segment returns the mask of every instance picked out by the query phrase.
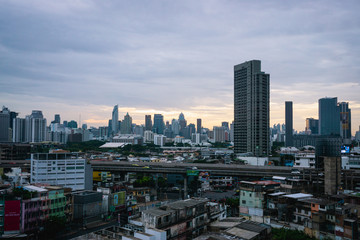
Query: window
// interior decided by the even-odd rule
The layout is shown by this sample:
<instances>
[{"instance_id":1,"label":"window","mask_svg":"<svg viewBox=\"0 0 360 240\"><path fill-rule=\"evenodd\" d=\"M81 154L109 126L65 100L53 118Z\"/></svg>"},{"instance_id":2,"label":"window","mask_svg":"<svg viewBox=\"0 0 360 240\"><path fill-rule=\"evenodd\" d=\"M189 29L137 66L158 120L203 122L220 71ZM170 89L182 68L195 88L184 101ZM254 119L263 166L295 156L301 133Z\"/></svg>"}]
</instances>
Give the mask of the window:
<instances>
[{"instance_id":1,"label":"window","mask_svg":"<svg viewBox=\"0 0 360 240\"><path fill-rule=\"evenodd\" d=\"M246 204L246 201L244 200L242 200L242 204Z\"/></svg>"}]
</instances>

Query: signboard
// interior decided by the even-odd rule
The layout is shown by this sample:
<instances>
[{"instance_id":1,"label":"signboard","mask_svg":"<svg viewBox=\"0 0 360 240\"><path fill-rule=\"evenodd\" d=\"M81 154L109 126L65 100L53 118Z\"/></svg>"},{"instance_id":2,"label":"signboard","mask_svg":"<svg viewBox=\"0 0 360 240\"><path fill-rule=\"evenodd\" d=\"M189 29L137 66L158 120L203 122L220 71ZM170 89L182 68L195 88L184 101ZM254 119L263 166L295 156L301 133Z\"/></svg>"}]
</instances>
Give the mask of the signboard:
<instances>
[{"instance_id":1,"label":"signboard","mask_svg":"<svg viewBox=\"0 0 360 240\"><path fill-rule=\"evenodd\" d=\"M20 200L16 200L12 201L5 201L5 212L4 217L5 215L4 224L4 230L5 232L10 231L19 231L20 229Z\"/></svg>"},{"instance_id":2,"label":"signboard","mask_svg":"<svg viewBox=\"0 0 360 240\"><path fill-rule=\"evenodd\" d=\"M199 171L195 170L187 170L187 176L198 176L199 175Z\"/></svg>"},{"instance_id":3,"label":"signboard","mask_svg":"<svg viewBox=\"0 0 360 240\"><path fill-rule=\"evenodd\" d=\"M116 207L125 205L126 192L124 191L120 191L122 192L119 192L112 194L112 206Z\"/></svg>"},{"instance_id":4,"label":"signboard","mask_svg":"<svg viewBox=\"0 0 360 240\"><path fill-rule=\"evenodd\" d=\"M341 112L340 115L341 117L342 129L347 130L349 129L349 113L347 112Z\"/></svg>"}]
</instances>

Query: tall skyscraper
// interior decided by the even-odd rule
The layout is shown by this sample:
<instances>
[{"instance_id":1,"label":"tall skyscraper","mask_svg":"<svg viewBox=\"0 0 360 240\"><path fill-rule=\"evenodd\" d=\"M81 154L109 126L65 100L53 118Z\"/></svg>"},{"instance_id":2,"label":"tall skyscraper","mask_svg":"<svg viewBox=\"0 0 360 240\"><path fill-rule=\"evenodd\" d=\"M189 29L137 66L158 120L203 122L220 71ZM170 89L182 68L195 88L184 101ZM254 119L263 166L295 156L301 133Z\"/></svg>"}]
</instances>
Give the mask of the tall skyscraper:
<instances>
[{"instance_id":1,"label":"tall skyscraper","mask_svg":"<svg viewBox=\"0 0 360 240\"><path fill-rule=\"evenodd\" d=\"M9 132L10 130L10 111L8 111L4 106L2 111L0 111L0 142L9 142L10 140Z\"/></svg>"},{"instance_id":2,"label":"tall skyscraper","mask_svg":"<svg viewBox=\"0 0 360 240\"><path fill-rule=\"evenodd\" d=\"M269 154L269 105L270 95L269 91L270 75L263 72L261 72L261 61L257 60L253 60L234 66L234 147L235 153L242 153L251 152L257 156L265 156Z\"/></svg>"},{"instance_id":3,"label":"tall skyscraper","mask_svg":"<svg viewBox=\"0 0 360 240\"><path fill-rule=\"evenodd\" d=\"M124 117L124 119L121 124L121 134L132 134L132 120L131 116L127 113Z\"/></svg>"},{"instance_id":4,"label":"tall skyscraper","mask_svg":"<svg viewBox=\"0 0 360 240\"><path fill-rule=\"evenodd\" d=\"M162 114L154 114L154 121L153 128L153 132L159 134L163 134L164 132L164 119Z\"/></svg>"},{"instance_id":5,"label":"tall skyscraper","mask_svg":"<svg viewBox=\"0 0 360 240\"><path fill-rule=\"evenodd\" d=\"M180 135L183 136L185 135L185 131L187 131L185 129L187 125L187 121L186 121L183 113L180 113L178 121L180 126Z\"/></svg>"},{"instance_id":6,"label":"tall skyscraper","mask_svg":"<svg viewBox=\"0 0 360 240\"><path fill-rule=\"evenodd\" d=\"M15 118L13 121L13 142L26 142L25 133L25 119L21 118Z\"/></svg>"},{"instance_id":7,"label":"tall skyscraper","mask_svg":"<svg viewBox=\"0 0 360 240\"><path fill-rule=\"evenodd\" d=\"M31 115L26 116L25 121L25 141L28 142L41 142L46 140L47 128L46 120L43 116L42 111L37 110L33 110ZM16 129L21 129L21 126L18 128L15 126ZM21 122L18 123L21 124Z\"/></svg>"},{"instance_id":8,"label":"tall skyscraper","mask_svg":"<svg viewBox=\"0 0 360 240\"><path fill-rule=\"evenodd\" d=\"M285 126L286 124L285 131L285 146L293 146L293 102L291 101L286 101L285 104Z\"/></svg>"},{"instance_id":9,"label":"tall skyscraper","mask_svg":"<svg viewBox=\"0 0 360 240\"><path fill-rule=\"evenodd\" d=\"M311 134L319 134L319 121L318 119L310 118L306 118L306 126L305 130L307 131L311 131Z\"/></svg>"},{"instance_id":10,"label":"tall skyscraper","mask_svg":"<svg viewBox=\"0 0 360 240\"><path fill-rule=\"evenodd\" d=\"M339 108L337 104L337 99L336 97L334 98L323 98L319 99L319 134L322 135L340 135L340 115Z\"/></svg>"},{"instance_id":11,"label":"tall skyscraper","mask_svg":"<svg viewBox=\"0 0 360 240\"><path fill-rule=\"evenodd\" d=\"M151 115L145 115L145 130L150 130L151 132L152 128L152 122Z\"/></svg>"},{"instance_id":12,"label":"tall skyscraper","mask_svg":"<svg viewBox=\"0 0 360 240\"><path fill-rule=\"evenodd\" d=\"M340 134L343 139L351 139L351 110L349 107L349 103L347 102L342 102L340 103L339 104L340 117L341 125L340 124L341 129Z\"/></svg>"},{"instance_id":13,"label":"tall skyscraper","mask_svg":"<svg viewBox=\"0 0 360 240\"><path fill-rule=\"evenodd\" d=\"M197 119L197 133L201 133L202 125L202 120L201 119Z\"/></svg>"},{"instance_id":14,"label":"tall skyscraper","mask_svg":"<svg viewBox=\"0 0 360 240\"><path fill-rule=\"evenodd\" d=\"M180 130L180 126L178 120L174 119L172 119L172 125L171 123L172 130L174 137L178 135L179 135Z\"/></svg>"},{"instance_id":15,"label":"tall skyscraper","mask_svg":"<svg viewBox=\"0 0 360 240\"><path fill-rule=\"evenodd\" d=\"M113 134L117 134L119 132L118 115L118 105L115 105L112 112L112 132Z\"/></svg>"}]
</instances>

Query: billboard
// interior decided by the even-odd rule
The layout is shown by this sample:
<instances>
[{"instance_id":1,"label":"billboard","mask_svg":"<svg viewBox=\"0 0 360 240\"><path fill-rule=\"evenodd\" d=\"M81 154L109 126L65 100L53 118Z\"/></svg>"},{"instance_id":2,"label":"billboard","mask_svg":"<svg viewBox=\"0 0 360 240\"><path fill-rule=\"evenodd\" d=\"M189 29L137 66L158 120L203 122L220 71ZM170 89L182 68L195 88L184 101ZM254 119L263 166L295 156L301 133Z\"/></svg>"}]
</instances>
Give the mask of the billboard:
<instances>
[{"instance_id":1,"label":"billboard","mask_svg":"<svg viewBox=\"0 0 360 240\"><path fill-rule=\"evenodd\" d=\"M199 171L195 170L187 170L187 176L198 176L199 175Z\"/></svg>"},{"instance_id":2,"label":"billboard","mask_svg":"<svg viewBox=\"0 0 360 240\"><path fill-rule=\"evenodd\" d=\"M125 204L126 192L124 191L120 191L122 192L118 192L111 195L111 204L113 207L124 206Z\"/></svg>"},{"instance_id":3,"label":"billboard","mask_svg":"<svg viewBox=\"0 0 360 240\"><path fill-rule=\"evenodd\" d=\"M21 210L20 204L20 200L16 200L12 201L5 201L4 226L4 230L5 232L10 231L19 231L20 229L20 208Z\"/></svg>"}]
</instances>

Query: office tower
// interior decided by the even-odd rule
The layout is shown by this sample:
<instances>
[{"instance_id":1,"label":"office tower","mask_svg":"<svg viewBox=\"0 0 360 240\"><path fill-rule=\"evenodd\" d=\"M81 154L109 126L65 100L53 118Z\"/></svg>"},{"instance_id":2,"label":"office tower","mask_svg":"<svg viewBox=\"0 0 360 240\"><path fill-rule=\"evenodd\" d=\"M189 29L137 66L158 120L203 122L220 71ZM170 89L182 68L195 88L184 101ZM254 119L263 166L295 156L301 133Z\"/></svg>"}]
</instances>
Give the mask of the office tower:
<instances>
[{"instance_id":1,"label":"office tower","mask_svg":"<svg viewBox=\"0 0 360 240\"><path fill-rule=\"evenodd\" d=\"M223 127L213 127L214 141L215 142L225 142L225 132L226 128L222 126Z\"/></svg>"},{"instance_id":2,"label":"office tower","mask_svg":"<svg viewBox=\"0 0 360 240\"><path fill-rule=\"evenodd\" d=\"M163 134L164 132L164 122L163 115L159 114L154 114L154 121L153 128L153 132L159 134Z\"/></svg>"},{"instance_id":3,"label":"office tower","mask_svg":"<svg viewBox=\"0 0 360 240\"><path fill-rule=\"evenodd\" d=\"M142 125L135 125L134 130L134 134L142 136L144 136L144 126Z\"/></svg>"},{"instance_id":4,"label":"office tower","mask_svg":"<svg viewBox=\"0 0 360 240\"><path fill-rule=\"evenodd\" d=\"M119 131L118 120L119 122L118 111L118 105L115 105L112 112L112 134L114 135L118 133Z\"/></svg>"},{"instance_id":5,"label":"office tower","mask_svg":"<svg viewBox=\"0 0 360 240\"><path fill-rule=\"evenodd\" d=\"M179 135L180 130L180 126L178 120L174 119L172 119L172 124L171 124L173 135L174 133L174 137L178 135Z\"/></svg>"},{"instance_id":6,"label":"office tower","mask_svg":"<svg viewBox=\"0 0 360 240\"><path fill-rule=\"evenodd\" d=\"M340 103L339 104L340 117L341 125L340 124L341 129L340 134L343 139L351 139L351 109L349 109L349 103L347 102L342 102Z\"/></svg>"},{"instance_id":7,"label":"office tower","mask_svg":"<svg viewBox=\"0 0 360 240\"><path fill-rule=\"evenodd\" d=\"M229 130L229 123L227 122L222 122L221 125L223 127L227 130Z\"/></svg>"},{"instance_id":8,"label":"office tower","mask_svg":"<svg viewBox=\"0 0 360 240\"><path fill-rule=\"evenodd\" d=\"M193 123L189 124L186 128L185 126L184 137L184 138L189 139L191 139L192 134L196 132L195 124L191 124Z\"/></svg>"},{"instance_id":9,"label":"office tower","mask_svg":"<svg viewBox=\"0 0 360 240\"><path fill-rule=\"evenodd\" d=\"M109 138L112 134L112 121L110 118L108 121L108 130L107 135Z\"/></svg>"},{"instance_id":10,"label":"office tower","mask_svg":"<svg viewBox=\"0 0 360 240\"><path fill-rule=\"evenodd\" d=\"M124 117L124 119L121 124L121 134L132 134L132 120L131 116L127 113Z\"/></svg>"},{"instance_id":11,"label":"office tower","mask_svg":"<svg viewBox=\"0 0 360 240\"><path fill-rule=\"evenodd\" d=\"M68 127L68 121L64 120L66 121L63 121L63 125L64 127Z\"/></svg>"},{"instance_id":12,"label":"office tower","mask_svg":"<svg viewBox=\"0 0 360 240\"><path fill-rule=\"evenodd\" d=\"M46 120L43 116L42 111L37 110L33 110L31 115L26 116L25 119L25 141L28 142L41 142L46 141L47 128L46 125Z\"/></svg>"},{"instance_id":13,"label":"office tower","mask_svg":"<svg viewBox=\"0 0 360 240\"><path fill-rule=\"evenodd\" d=\"M59 123L59 125L61 121L60 116L60 114L55 114L54 117L54 121L50 122L53 123Z\"/></svg>"},{"instance_id":14,"label":"office tower","mask_svg":"<svg viewBox=\"0 0 360 240\"><path fill-rule=\"evenodd\" d=\"M234 66L234 149L234 153L242 153L251 152L257 156L267 156L269 153L269 105L270 95L269 91L270 75L263 72L261 72L261 61L257 60L253 60Z\"/></svg>"},{"instance_id":15,"label":"office tower","mask_svg":"<svg viewBox=\"0 0 360 240\"><path fill-rule=\"evenodd\" d=\"M310 118L306 118L306 126L305 131L311 131L311 134L319 134L319 121L318 119Z\"/></svg>"},{"instance_id":16,"label":"office tower","mask_svg":"<svg viewBox=\"0 0 360 240\"><path fill-rule=\"evenodd\" d=\"M178 121L179 122L180 130L180 136L185 136L186 132L185 127L186 129L187 123L187 121L186 121L183 113L180 113Z\"/></svg>"},{"instance_id":17,"label":"office tower","mask_svg":"<svg viewBox=\"0 0 360 240\"><path fill-rule=\"evenodd\" d=\"M202 120L201 119L197 119L197 133L201 133L202 125Z\"/></svg>"},{"instance_id":18,"label":"office tower","mask_svg":"<svg viewBox=\"0 0 360 240\"><path fill-rule=\"evenodd\" d=\"M145 115L145 130L147 131L151 131L152 129L152 122L151 115Z\"/></svg>"},{"instance_id":19,"label":"office tower","mask_svg":"<svg viewBox=\"0 0 360 240\"><path fill-rule=\"evenodd\" d=\"M21 118L15 118L13 121L13 142L26 142L25 133L25 119Z\"/></svg>"},{"instance_id":20,"label":"office tower","mask_svg":"<svg viewBox=\"0 0 360 240\"><path fill-rule=\"evenodd\" d=\"M71 128L76 129L78 126L77 122L73 120L72 119L69 123L68 121L67 127Z\"/></svg>"},{"instance_id":21,"label":"office tower","mask_svg":"<svg viewBox=\"0 0 360 240\"><path fill-rule=\"evenodd\" d=\"M10 111L9 111L3 107L3 109L0 113L0 142L8 142L10 141L10 137L9 133L10 129Z\"/></svg>"},{"instance_id":22,"label":"office tower","mask_svg":"<svg viewBox=\"0 0 360 240\"><path fill-rule=\"evenodd\" d=\"M293 146L293 102L291 101L286 101L285 104L285 141L285 145L286 147Z\"/></svg>"},{"instance_id":23,"label":"office tower","mask_svg":"<svg viewBox=\"0 0 360 240\"><path fill-rule=\"evenodd\" d=\"M340 115L339 108L337 104L337 98L335 97L333 98L323 98L319 99L319 134L322 135L340 135Z\"/></svg>"}]
</instances>

